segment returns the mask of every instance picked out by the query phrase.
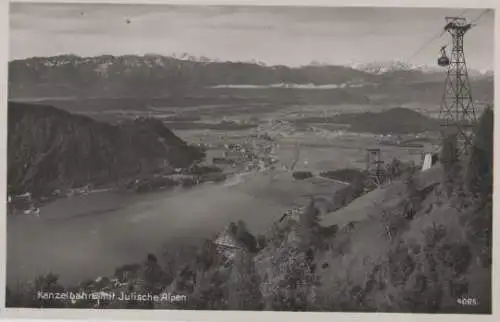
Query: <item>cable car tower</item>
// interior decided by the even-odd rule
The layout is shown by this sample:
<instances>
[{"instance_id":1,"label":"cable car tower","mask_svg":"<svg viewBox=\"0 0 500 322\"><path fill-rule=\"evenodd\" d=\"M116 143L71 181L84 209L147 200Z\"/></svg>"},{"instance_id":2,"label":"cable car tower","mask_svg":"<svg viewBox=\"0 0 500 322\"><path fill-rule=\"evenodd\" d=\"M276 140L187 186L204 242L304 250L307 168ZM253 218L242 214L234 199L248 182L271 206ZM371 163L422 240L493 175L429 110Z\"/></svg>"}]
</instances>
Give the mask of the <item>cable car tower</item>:
<instances>
[{"instance_id":1,"label":"cable car tower","mask_svg":"<svg viewBox=\"0 0 500 322\"><path fill-rule=\"evenodd\" d=\"M467 22L465 18L461 17L446 17L446 25L443 32L448 32L452 37L452 48L450 58L446 54L446 46L441 47L441 56L438 60L438 65L442 67L448 67L440 111L439 119L443 136L452 133L457 133L461 149L466 153L471 141L471 128L476 121L476 111L473 102L463 46L463 41L465 33L472 28L472 24Z\"/></svg>"}]
</instances>

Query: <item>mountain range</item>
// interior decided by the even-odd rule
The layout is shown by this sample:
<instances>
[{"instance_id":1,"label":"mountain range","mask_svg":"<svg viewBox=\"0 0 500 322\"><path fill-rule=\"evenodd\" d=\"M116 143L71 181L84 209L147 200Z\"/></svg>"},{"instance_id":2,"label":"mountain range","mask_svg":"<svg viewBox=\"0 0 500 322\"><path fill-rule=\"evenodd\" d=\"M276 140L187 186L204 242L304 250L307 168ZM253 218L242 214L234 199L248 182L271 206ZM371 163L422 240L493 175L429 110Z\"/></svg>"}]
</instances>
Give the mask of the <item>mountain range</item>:
<instances>
[{"instance_id":1,"label":"mountain range","mask_svg":"<svg viewBox=\"0 0 500 322\"><path fill-rule=\"evenodd\" d=\"M335 85L344 88L370 86L375 85L385 87L391 87L424 82L443 82L444 72L412 67L397 62L386 64L374 64L354 67L316 64L298 67L276 66L269 66L256 62L222 62L190 57L184 59L151 54L142 56L127 55L123 56L104 55L93 57L83 57L72 55L64 55L49 57L36 57L9 62L9 98L67 97L145 97L186 96L208 87L223 85L257 85L290 84ZM493 76L480 74L479 79L493 80Z\"/></svg>"},{"instance_id":2,"label":"mountain range","mask_svg":"<svg viewBox=\"0 0 500 322\"><path fill-rule=\"evenodd\" d=\"M383 61L381 62L374 62L363 64L355 64L351 65L352 68L374 74L383 74L388 72L401 71L420 71L429 74L433 73L442 75L445 70L443 67L426 65L418 65L397 61ZM468 73L470 77L479 77L492 75L493 71L489 70L483 71L468 68Z\"/></svg>"}]
</instances>

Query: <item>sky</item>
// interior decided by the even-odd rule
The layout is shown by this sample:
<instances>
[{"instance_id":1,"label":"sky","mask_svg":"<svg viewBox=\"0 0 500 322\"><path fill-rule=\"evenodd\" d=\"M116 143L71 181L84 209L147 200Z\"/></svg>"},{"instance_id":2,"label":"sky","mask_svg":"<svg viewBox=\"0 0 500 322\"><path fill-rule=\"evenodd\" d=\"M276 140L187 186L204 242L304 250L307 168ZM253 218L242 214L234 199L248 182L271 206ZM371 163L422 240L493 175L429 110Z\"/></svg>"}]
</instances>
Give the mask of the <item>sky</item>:
<instances>
[{"instance_id":1,"label":"sky","mask_svg":"<svg viewBox=\"0 0 500 322\"><path fill-rule=\"evenodd\" d=\"M256 60L273 65L278 64L296 66L317 62L339 65L348 65L387 61L399 61L419 65L435 65L440 46L452 43L448 33L420 48L441 32L445 24L444 16L461 15L467 9L411 8L286 7L222 6L127 5L117 4L46 4L10 3L10 59L67 54L83 56L136 54L141 55L149 53L166 55L187 53L227 61L247 61ZM479 70L493 69L493 51L494 13L490 11L479 19L476 26L465 37L464 44L468 67ZM470 9L463 15L472 20L482 13L483 9Z\"/></svg>"}]
</instances>

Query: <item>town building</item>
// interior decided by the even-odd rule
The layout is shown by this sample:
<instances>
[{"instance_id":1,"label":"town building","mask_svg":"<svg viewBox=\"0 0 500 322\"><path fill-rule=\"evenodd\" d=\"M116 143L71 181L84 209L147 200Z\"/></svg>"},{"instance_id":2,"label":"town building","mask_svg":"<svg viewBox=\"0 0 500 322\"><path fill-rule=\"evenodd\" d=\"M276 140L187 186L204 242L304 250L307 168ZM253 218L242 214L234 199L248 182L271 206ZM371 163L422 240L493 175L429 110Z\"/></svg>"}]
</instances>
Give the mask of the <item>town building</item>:
<instances>
[{"instance_id":1,"label":"town building","mask_svg":"<svg viewBox=\"0 0 500 322\"><path fill-rule=\"evenodd\" d=\"M236 254L236 253L241 251L244 252L248 252L247 247L240 241L238 239L235 234L228 229L227 229L222 232L215 238L214 243L216 246L216 250L219 254L228 259L232 259Z\"/></svg>"}]
</instances>

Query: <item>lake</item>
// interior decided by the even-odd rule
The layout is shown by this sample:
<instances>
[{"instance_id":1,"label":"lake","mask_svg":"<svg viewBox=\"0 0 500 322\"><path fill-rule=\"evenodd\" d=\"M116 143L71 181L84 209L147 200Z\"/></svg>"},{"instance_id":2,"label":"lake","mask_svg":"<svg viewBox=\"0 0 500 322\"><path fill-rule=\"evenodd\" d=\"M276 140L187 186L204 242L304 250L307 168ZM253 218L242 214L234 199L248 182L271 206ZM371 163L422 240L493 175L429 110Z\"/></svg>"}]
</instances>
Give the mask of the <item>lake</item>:
<instances>
[{"instance_id":1,"label":"lake","mask_svg":"<svg viewBox=\"0 0 500 322\"><path fill-rule=\"evenodd\" d=\"M19 280L31 279L39 274L51 272L59 275L62 283L75 283L87 278L113 274L117 266L143 260L149 251L161 256L161 250L165 244L203 237L211 237L226 227L230 221L244 220L253 234L263 232L298 200L306 201L309 195L319 193L332 193L341 186L332 182L327 185L316 181L292 181L291 174L269 175L259 173L249 175L245 178L237 178L221 184L204 184L188 190L163 191L143 195L105 192L59 199L41 208L40 217L24 216L9 216L7 222L7 283L11 285Z\"/></svg>"}]
</instances>

